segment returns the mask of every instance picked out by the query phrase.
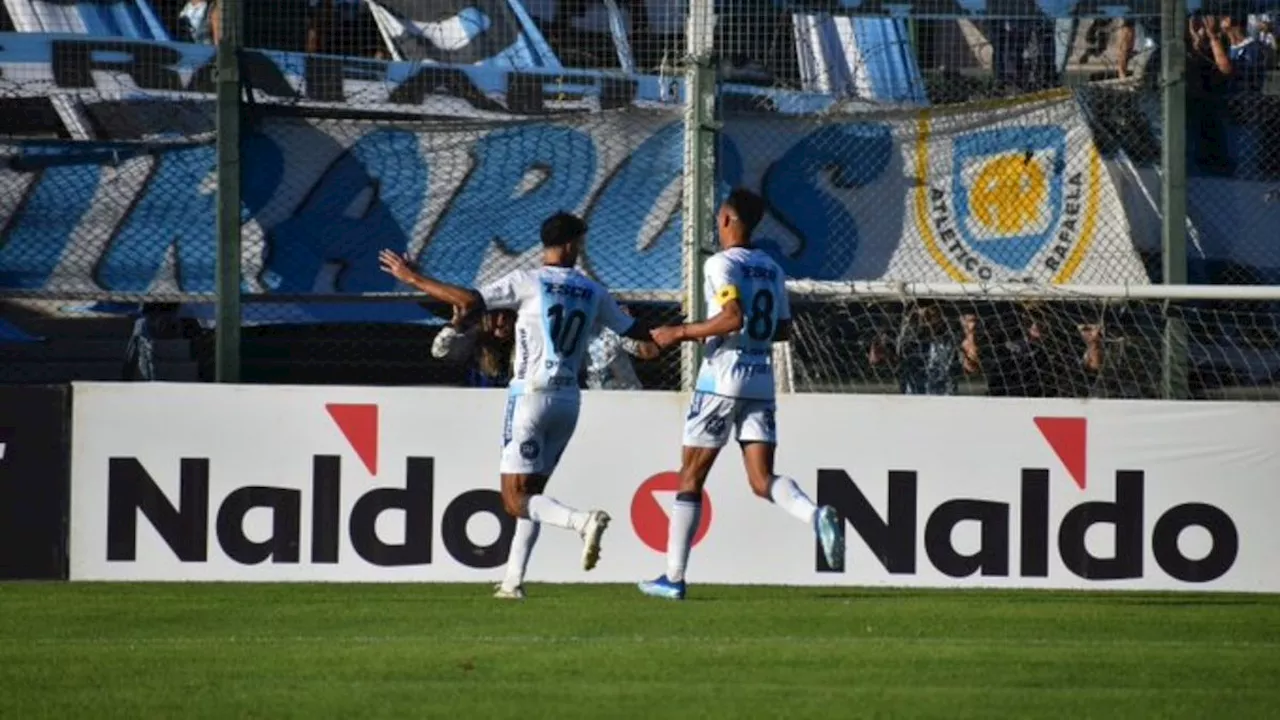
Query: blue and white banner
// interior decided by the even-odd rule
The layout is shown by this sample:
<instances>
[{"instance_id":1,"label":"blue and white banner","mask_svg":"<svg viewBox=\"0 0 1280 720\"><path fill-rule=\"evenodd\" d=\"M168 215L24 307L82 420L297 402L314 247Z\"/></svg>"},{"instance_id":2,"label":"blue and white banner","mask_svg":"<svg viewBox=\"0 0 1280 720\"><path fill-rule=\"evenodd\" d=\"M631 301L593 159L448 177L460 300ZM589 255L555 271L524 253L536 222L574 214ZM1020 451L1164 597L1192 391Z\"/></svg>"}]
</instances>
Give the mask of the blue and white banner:
<instances>
[{"instance_id":1,"label":"blue and white banner","mask_svg":"<svg viewBox=\"0 0 1280 720\"><path fill-rule=\"evenodd\" d=\"M253 50L241 52L242 75L256 103L358 112L372 117L389 113L494 118L541 115L570 111L598 110L634 105L679 104L681 92L679 79L543 67L513 69L495 65L444 65L425 62L390 62L372 59ZM208 45L42 34L0 33L0 86L5 97L61 97L83 104L104 101L169 101L212 102L215 89L214 47ZM732 88L729 92L758 96L757 104L771 104L783 111L814 111L829 107L834 100L815 95L756 88Z\"/></svg>"},{"instance_id":2,"label":"blue and white banner","mask_svg":"<svg viewBox=\"0 0 1280 720\"><path fill-rule=\"evenodd\" d=\"M242 75L257 104L299 106L314 111L328 109L376 117L389 114L497 119L629 107L677 106L683 101L682 78L541 67L513 69L492 64L446 65L422 62L391 62L361 58L247 50L241 53ZM212 120L215 48L208 45L99 38L71 35L0 33L0 88L5 98L62 97L83 105L104 101L184 101L191 105L209 102L208 115ZM746 106L785 113L809 113L827 110L838 102L834 96L726 83L720 91Z\"/></svg>"},{"instance_id":3,"label":"blue and white banner","mask_svg":"<svg viewBox=\"0 0 1280 720\"><path fill-rule=\"evenodd\" d=\"M416 2L412 0L367 0L366 4L388 48L396 59L451 64L492 63L504 68L560 67L559 62L538 29L529 18L518 0L451 0L443 2Z\"/></svg>"},{"instance_id":4,"label":"blue and white banner","mask_svg":"<svg viewBox=\"0 0 1280 720\"><path fill-rule=\"evenodd\" d=\"M14 29L23 33L70 33L102 37L119 36L167 41L170 35L163 22L146 0L4 0L3 4Z\"/></svg>"},{"instance_id":5,"label":"blue and white banner","mask_svg":"<svg viewBox=\"0 0 1280 720\"><path fill-rule=\"evenodd\" d=\"M536 261L539 222L560 208L583 214L591 227L584 267L616 291L667 292L681 288L683 128L679 110L631 109L531 121L451 121L410 129L347 121L269 120L243 141L244 287L250 293L371 293L398 289L377 267L376 254L385 247L414 256L429 273L466 285ZM770 211L758 235L792 277L828 280L879 279L912 281L1025 280L1061 283L1145 283L1147 278L1130 240L1127 221L1075 100L1065 97L950 112L888 114L873 121L756 116L727 122L719 161L722 189L741 184L762 191ZM210 144L167 147L53 142L0 147L14 162L0 172L0 210L8 218L0 245L0 288L118 295L211 293L214 289L214 147Z\"/></svg>"}]
</instances>

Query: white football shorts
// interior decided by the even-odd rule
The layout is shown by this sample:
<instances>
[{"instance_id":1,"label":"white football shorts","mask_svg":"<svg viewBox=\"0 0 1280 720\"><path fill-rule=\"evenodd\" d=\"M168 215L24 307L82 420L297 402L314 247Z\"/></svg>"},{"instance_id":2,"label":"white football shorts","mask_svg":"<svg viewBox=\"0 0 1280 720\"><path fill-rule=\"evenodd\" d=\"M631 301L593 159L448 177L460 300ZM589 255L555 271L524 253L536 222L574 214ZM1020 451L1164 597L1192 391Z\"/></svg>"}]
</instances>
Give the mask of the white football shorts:
<instances>
[{"instance_id":1,"label":"white football shorts","mask_svg":"<svg viewBox=\"0 0 1280 720\"><path fill-rule=\"evenodd\" d=\"M759 442L776 444L776 402L772 400L737 398L699 392L694 392L685 425L683 444L688 447L720 448L725 446L729 440L730 428L734 430L735 439L740 443Z\"/></svg>"},{"instance_id":2,"label":"white football shorts","mask_svg":"<svg viewBox=\"0 0 1280 720\"><path fill-rule=\"evenodd\" d=\"M509 396L505 414L500 472L504 474L527 474L550 475L556 467L575 430L581 401L577 398L558 397L543 392Z\"/></svg>"}]
</instances>

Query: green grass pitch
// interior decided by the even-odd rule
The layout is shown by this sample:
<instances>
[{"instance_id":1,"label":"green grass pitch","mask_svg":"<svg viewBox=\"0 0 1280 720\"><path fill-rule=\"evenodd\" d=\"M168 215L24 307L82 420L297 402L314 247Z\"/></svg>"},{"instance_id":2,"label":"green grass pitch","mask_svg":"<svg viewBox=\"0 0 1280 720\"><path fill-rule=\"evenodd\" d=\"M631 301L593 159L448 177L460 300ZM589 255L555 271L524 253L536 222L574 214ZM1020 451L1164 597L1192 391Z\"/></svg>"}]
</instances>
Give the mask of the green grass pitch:
<instances>
[{"instance_id":1,"label":"green grass pitch","mask_svg":"<svg viewBox=\"0 0 1280 720\"><path fill-rule=\"evenodd\" d=\"M1266 596L699 587L684 604L642 598L631 586L534 586L523 604L491 600L488 587L449 585L226 585L0 584L0 717L23 718L372 718L579 718L1118 717L1259 718L1280 716L1280 597Z\"/></svg>"}]
</instances>

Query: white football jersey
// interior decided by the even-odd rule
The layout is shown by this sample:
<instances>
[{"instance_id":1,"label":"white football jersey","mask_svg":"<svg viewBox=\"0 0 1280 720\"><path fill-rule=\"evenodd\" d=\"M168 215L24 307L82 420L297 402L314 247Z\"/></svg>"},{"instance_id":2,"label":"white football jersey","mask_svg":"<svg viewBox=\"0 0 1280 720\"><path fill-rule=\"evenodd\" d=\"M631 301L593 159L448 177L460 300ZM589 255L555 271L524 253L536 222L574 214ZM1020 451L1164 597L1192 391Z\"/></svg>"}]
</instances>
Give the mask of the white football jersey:
<instances>
[{"instance_id":1,"label":"white football jersey","mask_svg":"<svg viewBox=\"0 0 1280 720\"><path fill-rule=\"evenodd\" d=\"M629 331L635 321L622 311L605 287L574 268L544 266L538 269L515 271L479 289L487 309L516 309L514 366L510 388L513 395L528 392L553 393L577 396L579 392L579 377L589 341L602 325L622 335Z\"/></svg>"},{"instance_id":2,"label":"white football jersey","mask_svg":"<svg viewBox=\"0 0 1280 720\"><path fill-rule=\"evenodd\" d=\"M704 292L708 316L716 314L721 306L736 298L742 306L743 326L737 332L707 340L703 360L695 387L697 391L738 398L769 400L775 399L772 347L774 335L779 322L791 318L784 273L774 260L763 250L738 247L719 252L707 260L704 266Z\"/></svg>"}]
</instances>

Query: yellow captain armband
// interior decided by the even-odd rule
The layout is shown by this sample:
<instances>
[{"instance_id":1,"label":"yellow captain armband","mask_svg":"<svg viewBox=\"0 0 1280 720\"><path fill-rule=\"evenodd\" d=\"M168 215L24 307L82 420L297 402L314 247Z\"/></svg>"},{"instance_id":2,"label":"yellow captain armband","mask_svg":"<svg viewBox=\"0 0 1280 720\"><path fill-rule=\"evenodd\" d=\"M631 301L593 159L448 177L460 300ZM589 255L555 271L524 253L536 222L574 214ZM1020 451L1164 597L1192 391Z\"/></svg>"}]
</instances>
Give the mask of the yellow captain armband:
<instances>
[{"instance_id":1,"label":"yellow captain armband","mask_svg":"<svg viewBox=\"0 0 1280 720\"><path fill-rule=\"evenodd\" d=\"M716 297L717 302L721 307L729 302L740 298L740 294L738 288L734 285L726 285L717 292Z\"/></svg>"}]
</instances>

